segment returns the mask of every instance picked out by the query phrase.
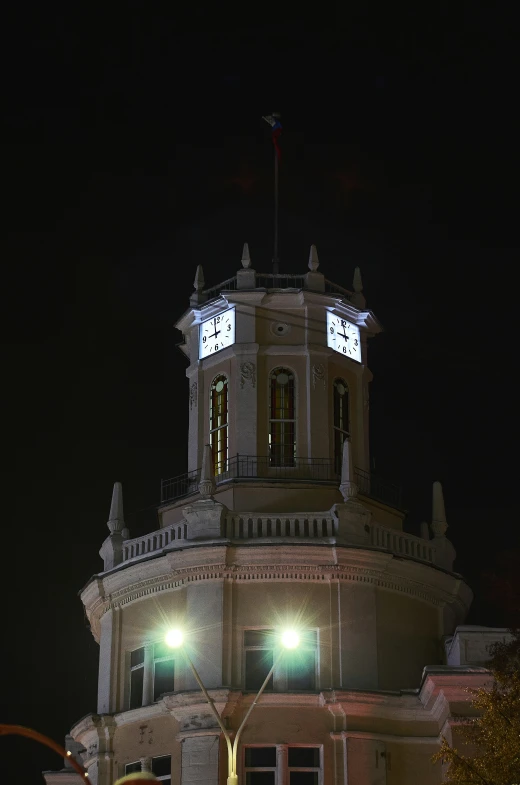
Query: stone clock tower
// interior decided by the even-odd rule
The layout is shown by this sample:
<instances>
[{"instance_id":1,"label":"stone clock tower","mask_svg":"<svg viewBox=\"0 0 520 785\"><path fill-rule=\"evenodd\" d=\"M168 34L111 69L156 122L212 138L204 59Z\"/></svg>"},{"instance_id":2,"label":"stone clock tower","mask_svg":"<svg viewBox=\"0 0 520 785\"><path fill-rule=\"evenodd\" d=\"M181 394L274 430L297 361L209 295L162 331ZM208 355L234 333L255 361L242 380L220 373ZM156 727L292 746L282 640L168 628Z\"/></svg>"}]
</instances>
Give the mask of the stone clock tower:
<instances>
[{"instance_id":1,"label":"stone clock tower","mask_svg":"<svg viewBox=\"0 0 520 785\"><path fill-rule=\"evenodd\" d=\"M351 440L353 460L362 485L369 483L369 386L372 376L367 365L367 342L382 329L373 314L365 308L359 269L356 273L353 293L327 281L320 271L316 247L311 248L308 274L287 276L258 275L252 267L247 243L243 250L242 265L235 278L205 292L202 268L198 268L190 308L175 325L185 335L183 349L188 359L189 410L188 470L195 473L202 466L204 446L211 443L214 467L217 477L247 480L256 475L265 479L310 479L309 489L298 486L300 498L316 498L315 480L335 480L340 473L343 442L347 437ZM279 486L267 483L262 490L263 503L280 498ZM239 498L248 498L243 486Z\"/></svg>"},{"instance_id":2,"label":"stone clock tower","mask_svg":"<svg viewBox=\"0 0 520 785\"><path fill-rule=\"evenodd\" d=\"M430 764L443 734L451 738L453 717L463 714L470 698L464 688L485 682L486 647L504 632L463 626L472 592L454 568L455 550L446 536L447 527L442 488L434 482L431 524L423 524L420 537L404 531L400 490L370 473L368 343L382 329L365 302L359 270L355 270L352 292L328 280L320 273L316 247L311 248L307 272L301 275L261 274L254 271L246 244L238 274L208 289L199 266L188 309L177 323L187 360L188 472L162 483L156 531L132 539L125 525L121 484L115 483L106 538L102 546L103 569L90 579L80 595L100 652L97 711L80 720L71 731L70 750L86 765L92 785L110 785L124 774L149 769L166 785L224 785L227 774L227 754L223 734L183 655L164 644L168 629L183 627L188 651L230 736L236 734L264 680L268 686L243 728L237 763L238 782L250 785L435 785L443 780L440 765ZM292 654L279 655L280 630L286 625L298 631L302 645ZM74 783L77 775L68 770L45 773L49 785Z\"/></svg>"}]
</instances>

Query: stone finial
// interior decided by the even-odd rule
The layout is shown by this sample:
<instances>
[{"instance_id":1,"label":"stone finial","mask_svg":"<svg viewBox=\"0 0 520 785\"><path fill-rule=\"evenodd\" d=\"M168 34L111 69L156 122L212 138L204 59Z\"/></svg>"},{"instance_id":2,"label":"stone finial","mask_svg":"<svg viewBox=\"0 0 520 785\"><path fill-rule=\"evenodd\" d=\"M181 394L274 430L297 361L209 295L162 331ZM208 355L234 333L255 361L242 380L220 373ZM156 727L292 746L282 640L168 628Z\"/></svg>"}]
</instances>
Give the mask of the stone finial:
<instances>
[{"instance_id":1,"label":"stone finial","mask_svg":"<svg viewBox=\"0 0 520 785\"><path fill-rule=\"evenodd\" d=\"M359 267L356 267L354 273L353 282L353 286L354 292L351 296L351 301L354 306L360 309L364 309L366 306L366 300L363 294L363 287L360 269Z\"/></svg>"},{"instance_id":2,"label":"stone finial","mask_svg":"<svg viewBox=\"0 0 520 785\"><path fill-rule=\"evenodd\" d=\"M205 282L204 277L202 265L198 265L196 271L194 282L194 287L195 291L200 292L203 290Z\"/></svg>"},{"instance_id":3,"label":"stone finial","mask_svg":"<svg viewBox=\"0 0 520 785\"><path fill-rule=\"evenodd\" d=\"M354 292L359 293L363 292L363 287L361 273L360 268L356 266L354 273L353 282L353 286Z\"/></svg>"},{"instance_id":4,"label":"stone finial","mask_svg":"<svg viewBox=\"0 0 520 785\"><path fill-rule=\"evenodd\" d=\"M211 445L207 444L204 446L201 477L198 487L201 496L205 499L210 498L215 491L216 487L215 483L214 474L212 451Z\"/></svg>"},{"instance_id":5,"label":"stone finial","mask_svg":"<svg viewBox=\"0 0 520 785\"><path fill-rule=\"evenodd\" d=\"M436 537L444 536L448 527L446 519L445 509L442 486L440 482L436 481L433 485L432 512L432 520L431 527Z\"/></svg>"},{"instance_id":6,"label":"stone finial","mask_svg":"<svg viewBox=\"0 0 520 785\"><path fill-rule=\"evenodd\" d=\"M319 264L319 260L316 245L311 245L309 258L308 265L309 269L313 272L317 271Z\"/></svg>"},{"instance_id":7,"label":"stone finial","mask_svg":"<svg viewBox=\"0 0 520 785\"><path fill-rule=\"evenodd\" d=\"M343 497L345 502L353 500L357 497L358 491L358 487L354 480L354 468L352 456L352 447L350 439L346 438L343 444L341 476L341 482L339 489Z\"/></svg>"},{"instance_id":8,"label":"stone finial","mask_svg":"<svg viewBox=\"0 0 520 785\"><path fill-rule=\"evenodd\" d=\"M435 547L435 563L440 567L453 572L454 563L456 556L456 552L454 546L445 535L448 526L446 518L443 494L441 483L437 481L433 483L432 521L431 528L434 534L432 542Z\"/></svg>"},{"instance_id":9,"label":"stone finial","mask_svg":"<svg viewBox=\"0 0 520 785\"><path fill-rule=\"evenodd\" d=\"M241 262L244 269L248 269L251 265L251 261L248 243L247 242L243 244L243 249Z\"/></svg>"},{"instance_id":10,"label":"stone finial","mask_svg":"<svg viewBox=\"0 0 520 785\"><path fill-rule=\"evenodd\" d=\"M110 515L107 524L111 534L118 533L122 533L125 528L123 509L123 503L122 484L119 482L114 482L110 511Z\"/></svg>"}]
</instances>

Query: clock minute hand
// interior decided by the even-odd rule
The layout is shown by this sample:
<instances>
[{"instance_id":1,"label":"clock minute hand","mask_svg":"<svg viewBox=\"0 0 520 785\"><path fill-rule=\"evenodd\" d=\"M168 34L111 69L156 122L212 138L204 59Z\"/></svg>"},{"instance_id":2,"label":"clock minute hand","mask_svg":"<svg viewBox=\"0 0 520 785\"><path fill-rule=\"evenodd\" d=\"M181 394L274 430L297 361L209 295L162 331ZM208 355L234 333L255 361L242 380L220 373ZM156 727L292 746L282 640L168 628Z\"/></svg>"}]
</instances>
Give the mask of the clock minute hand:
<instances>
[{"instance_id":1,"label":"clock minute hand","mask_svg":"<svg viewBox=\"0 0 520 785\"><path fill-rule=\"evenodd\" d=\"M215 319L214 325L215 329L215 332L208 337L217 337L217 336L220 332L220 330L217 330L216 327L216 321Z\"/></svg>"}]
</instances>

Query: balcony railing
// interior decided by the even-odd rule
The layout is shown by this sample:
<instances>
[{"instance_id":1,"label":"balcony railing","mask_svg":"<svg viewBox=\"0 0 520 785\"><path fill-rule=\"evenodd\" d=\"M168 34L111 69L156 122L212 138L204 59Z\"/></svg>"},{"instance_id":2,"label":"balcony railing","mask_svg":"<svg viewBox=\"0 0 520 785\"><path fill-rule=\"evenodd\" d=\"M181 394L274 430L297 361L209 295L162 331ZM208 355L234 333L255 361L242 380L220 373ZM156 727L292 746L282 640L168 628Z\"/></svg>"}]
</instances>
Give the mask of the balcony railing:
<instances>
[{"instance_id":1,"label":"balcony railing","mask_svg":"<svg viewBox=\"0 0 520 785\"><path fill-rule=\"evenodd\" d=\"M255 512L229 513L223 521L221 536L238 543L245 540L285 542L289 539L314 541L322 541L337 537L337 519L329 513L299 513L291 515L274 513L259 515ZM432 564L436 564L436 549L432 542L410 534L390 528L371 521L368 525L366 543L368 547L393 553L397 555ZM159 530L124 542L123 551L123 562L142 559L161 552L185 547L190 541L189 525L184 520Z\"/></svg>"},{"instance_id":2,"label":"balcony railing","mask_svg":"<svg viewBox=\"0 0 520 785\"><path fill-rule=\"evenodd\" d=\"M294 290L309 289L306 275L290 274L257 273L255 276L255 288L271 290ZM221 292L228 291L234 291L238 289L238 280L237 276L233 276L212 287L202 290L206 301L216 298ZM352 296L352 292L325 278L325 292L339 295L344 299L351 300Z\"/></svg>"},{"instance_id":3,"label":"balcony railing","mask_svg":"<svg viewBox=\"0 0 520 785\"><path fill-rule=\"evenodd\" d=\"M340 479L333 462L328 459L294 457L289 465L277 465L272 456L259 456L237 455L228 460L224 469L214 478L218 486L234 480L258 480L267 479L271 481L298 482L315 482L339 485ZM401 491L399 487L361 469L356 468L353 472L361 494L397 509L401 509ZM197 493L200 480L201 469L169 479L161 481L161 504L171 502L186 496Z\"/></svg>"}]
</instances>

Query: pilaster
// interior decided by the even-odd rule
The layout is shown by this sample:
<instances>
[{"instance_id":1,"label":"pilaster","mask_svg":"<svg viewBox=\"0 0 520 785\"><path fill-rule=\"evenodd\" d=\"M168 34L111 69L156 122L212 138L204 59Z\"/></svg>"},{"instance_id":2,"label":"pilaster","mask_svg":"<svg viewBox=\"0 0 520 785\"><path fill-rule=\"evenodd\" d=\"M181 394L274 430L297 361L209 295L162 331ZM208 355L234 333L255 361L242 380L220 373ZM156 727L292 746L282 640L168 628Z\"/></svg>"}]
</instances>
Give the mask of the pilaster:
<instances>
[{"instance_id":1,"label":"pilaster","mask_svg":"<svg viewBox=\"0 0 520 785\"><path fill-rule=\"evenodd\" d=\"M206 735L186 736L182 742L182 785L219 785L219 733L210 732Z\"/></svg>"},{"instance_id":2,"label":"pilaster","mask_svg":"<svg viewBox=\"0 0 520 785\"><path fill-rule=\"evenodd\" d=\"M106 714L116 710L116 705L118 698L117 691L121 617L121 612L119 608L109 610L101 616L100 625L101 631L100 638L98 694L97 710L99 714Z\"/></svg>"}]
</instances>

